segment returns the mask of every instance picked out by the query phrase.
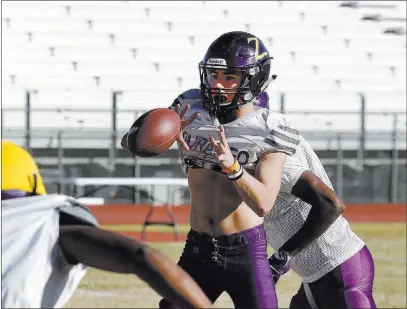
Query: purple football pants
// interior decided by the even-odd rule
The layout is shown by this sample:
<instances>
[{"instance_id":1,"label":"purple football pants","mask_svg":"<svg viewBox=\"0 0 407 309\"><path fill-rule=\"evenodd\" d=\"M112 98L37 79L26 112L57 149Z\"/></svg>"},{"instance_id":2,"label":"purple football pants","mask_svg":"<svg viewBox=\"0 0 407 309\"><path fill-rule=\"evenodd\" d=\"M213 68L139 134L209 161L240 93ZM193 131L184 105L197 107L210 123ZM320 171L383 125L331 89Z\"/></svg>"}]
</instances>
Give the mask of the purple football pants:
<instances>
[{"instance_id":1,"label":"purple football pants","mask_svg":"<svg viewBox=\"0 0 407 309\"><path fill-rule=\"evenodd\" d=\"M194 279L211 301L215 302L224 291L229 294L236 308L277 308L277 299L274 285L267 257L267 248L266 235L262 224L253 228L237 233L213 238L207 235L191 230L188 234L186 244L178 264ZM178 306L163 298L160 302L160 308L179 308Z\"/></svg>"},{"instance_id":2,"label":"purple football pants","mask_svg":"<svg viewBox=\"0 0 407 309\"><path fill-rule=\"evenodd\" d=\"M313 308L328 309L369 308L376 308L372 293L374 277L374 264L372 256L366 245L360 251L330 272L316 281L308 284L309 290L312 295L312 302L308 301L306 292L307 288L302 284L297 294L292 299L290 305L290 309L309 309Z\"/></svg>"}]
</instances>

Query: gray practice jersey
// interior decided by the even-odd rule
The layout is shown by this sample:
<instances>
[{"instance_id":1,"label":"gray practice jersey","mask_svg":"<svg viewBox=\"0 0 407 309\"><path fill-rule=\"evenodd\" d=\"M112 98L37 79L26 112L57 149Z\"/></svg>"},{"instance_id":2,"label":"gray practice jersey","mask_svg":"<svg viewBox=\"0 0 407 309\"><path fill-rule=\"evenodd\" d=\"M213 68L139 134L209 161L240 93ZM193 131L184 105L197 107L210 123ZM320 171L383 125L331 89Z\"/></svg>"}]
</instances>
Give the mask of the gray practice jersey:
<instances>
[{"instance_id":1,"label":"gray practice jersey","mask_svg":"<svg viewBox=\"0 0 407 309\"><path fill-rule=\"evenodd\" d=\"M67 263L58 244L60 211L66 209L67 213L75 215L75 208L79 209L80 214L84 209L72 198L62 195L53 194L49 195L13 199L2 201L2 308L58 308L63 307L73 294L81 280L86 273L87 268L81 264L73 266ZM98 221L94 220L96 225Z\"/></svg>"},{"instance_id":2,"label":"gray practice jersey","mask_svg":"<svg viewBox=\"0 0 407 309\"><path fill-rule=\"evenodd\" d=\"M264 226L265 225L268 241L274 250L278 250L281 246L301 228L306 219L311 208L311 206L291 194L291 191L301 174L305 171L310 171L322 180L327 186L333 190L333 187L319 159L311 147L300 134L295 147L296 150L294 156L287 156L286 161L283 167L282 180L279 194L271 211L265 218ZM292 258L290 265L297 274L302 277L303 281L309 283L317 280L351 257L361 249L365 244L350 228L347 220L341 215L326 232L302 251Z\"/></svg>"},{"instance_id":3,"label":"gray practice jersey","mask_svg":"<svg viewBox=\"0 0 407 309\"><path fill-rule=\"evenodd\" d=\"M283 167L280 191L271 212L266 216L264 224L266 229L268 242L276 251L302 227L309 213L311 206L292 195L291 190L302 173L307 170L311 171L333 190L332 185L318 157L296 128L285 115L260 108L251 114L224 125L226 138L232 152L248 172L254 176L256 164L262 155L274 152L283 152L287 154L286 161ZM364 242L351 230L347 221L344 217L340 216L326 232L291 260L291 266L296 273L301 276L304 282L312 282L320 278L355 254L364 246ZM218 130L219 122L215 119L211 118L207 111L202 108L202 102L199 89L192 89L183 93L175 100L174 104L181 103L181 111L186 104L190 104L190 108L187 118L196 112L200 112L200 117L184 129L183 135L190 148L189 153L180 148L180 157L183 170L187 172L188 166L205 168L217 171L221 170L208 139L211 134L218 140Z\"/></svg>"},{"instance_id":4,"label":"gray practice jersey","mask_svg":"<svg viewBox=\"0 0 407 309\"><path fill-rule=\"evenodd\" d=\"M290 156L294 154L295 150L289 143L299 134L280 113L271 113L268 109L258 108L254 113L223 125L226 138L232 152L236 157L241 165L251 174L254 175L257 162L262 155L275 152L283 152ZM184 129L183 134L184 139L191 149L187 152L180 148L180 157L183 170L187 172L188 166L210 169L221 172L221 168L219 163L216 158L209 140L209 135L219 140L219 122L216 118L212 118L209 114L203 107L199 89L192 89L183 93L175 100L174 104L181 103L181 111L187 103L191 105L186 119L196 112L200 112L200 117ZM276 141L276 137L281 135L287 138L278 143Z\"/></svg>"}]
</instances>

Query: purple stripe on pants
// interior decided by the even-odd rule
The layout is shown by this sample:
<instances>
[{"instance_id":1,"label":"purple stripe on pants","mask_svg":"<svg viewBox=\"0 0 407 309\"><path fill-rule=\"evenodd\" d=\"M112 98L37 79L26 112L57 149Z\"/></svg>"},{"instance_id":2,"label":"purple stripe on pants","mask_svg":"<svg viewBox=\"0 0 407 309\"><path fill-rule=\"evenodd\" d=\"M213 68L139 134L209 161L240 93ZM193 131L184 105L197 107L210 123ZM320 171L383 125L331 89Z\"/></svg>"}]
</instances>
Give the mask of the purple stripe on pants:
<instances>
[{"instance_id":1,"label":"purple stripe on pants","mask_svg":"<svg viewBox=\"0 0 407 309\"><path fill-rule=\"evenodd\" d=\"M255 279L255 288L258 300L258 304L259 308L277 308L277 297L275 293L275 287L270 268L268 260L267 251L267 242L260 242L251 248L250 253L250 258L253 270L253 275ZM260 234L260 240L266 240L266 235L262 224L257 230ZM271 290L274 293L270 293Z\"/></svg>"},{"instance_id":2,"label":"purple stripe on pants","mask_svg":"<svg viewBox=\"0 0 407 309\"><path fill-rule=\"evenodd\" d=\"M374 270L374 262L371 254L367 247L365 246L356 254L346 261L341 265L342 279L343 279L345 300L348 308L376 308L372 292L375 268Z\"/></svg>"},{"instance_id":3,"label":"purple stripe on pants","mask_svg":"<svg viewBox=\"0 0 407 309\"><path fill-rule=\"evenodd\" d=\"M346 261L318 280L308 284L316 305L320 309L346 309L353 308L357 309L368 308L376 308L372 293L374 276L374 264L372 255L366 246ZM312 309L305 292L303 284L292 299L290 305L290 309Z\"/></svg>"},{"instance_id":4,"label":"purple stripe on pants","mask_svg":"<svg viewBox=\"0 0 407 309\"><path fill-rule=\"evenodd\" d=\"M225 290L230 296L236 308L277 308L277 297L275 291L275 287L267 257L267 249L266 234L263 225L259 225L250 229L237 233L226 236L222 236L219 245L222 246L229 244L228 249L223 252L219 251L220 255L219 260L225 271ZM227 237L229 241L221 241Z\"/></svg>"}]
</instances>

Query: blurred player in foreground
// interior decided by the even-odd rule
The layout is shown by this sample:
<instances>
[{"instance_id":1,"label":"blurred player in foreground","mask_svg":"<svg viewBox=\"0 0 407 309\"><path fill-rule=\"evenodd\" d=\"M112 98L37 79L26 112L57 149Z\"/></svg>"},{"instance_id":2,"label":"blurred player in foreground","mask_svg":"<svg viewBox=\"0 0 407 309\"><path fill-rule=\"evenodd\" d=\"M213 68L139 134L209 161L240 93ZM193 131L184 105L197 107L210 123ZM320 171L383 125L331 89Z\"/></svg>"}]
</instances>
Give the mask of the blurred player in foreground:
<instances>
[{"instance_id":1,"label":"blurred player in foreground","mask_svg":"<svg viewBox=\"0 0 407 309\"><path fill-rule=\"evenodd\" d=\"M270 65L271 57L262 42L254 35L243 32L230 32L221 36L211 44L200 66L201 89L192 89L181 94L174 102L172 107L181 115L183 131L178 139L182 167L187 176L191 198L190 229L183 253L178 264L190 274L214 303L224 290L229 294L236 308L277 308L277 301L273 279L267 258L267 246L263 218L270 210L278 193L282 167L286 155L293 155L288 148L273 142L274 131L281 127L284 132L291 132L291 128L284 118L275 115L264 109L255 109L253 102L261 99L262 93L273 78L270 74ZM163 299L160 303L160 308L176 308L169 300ZM125 135L122 140L123 147L127 149L130 142Z\"/></svg>"},{"instance_id":2,"label":"blurred player in foreground","mask_svg":"<svg viewBox=\"0 0 407 309\"><path fill-rule=\"evenodd\" d=\"M212 304L188 274L161 253L134 240L106 230L100 229L97 221L90 211L73 198L55 194L47 195L36 164L27 151L10 142L2 140L2 308L56 308L63 307L73 294L87 270L88 266L103 270L126 274L135 274L145 281L158 293L173 300L184 308L210 308Z\"/></svg>"},{"instance_id":3,"label":"blurred player in foreground","mask_svg":"<svg viewBox=\"0 0 407 309\"><path fill-rule=\"evenodd\" d=\"M292 299L290 308L295 309L320 308L376 308L372 293L374 274L374 264L372 256L365 244L350 228L346 219L340 215L344 212L344 205L341 199L334 193L332 185L319 159L311 147L298 132L284 133L280 128L277 134L273 138L274 142L290 148L293 155L286 157L282 170L282 176L280 190L272 210L267 215L264 221L268 242L276 252L270 259L270 263L276 283L281 275L291 268L301 277L303 282L298 292ZM264 100L259 105L268 109L268 103Z\"/></svg>"}]
</instances>

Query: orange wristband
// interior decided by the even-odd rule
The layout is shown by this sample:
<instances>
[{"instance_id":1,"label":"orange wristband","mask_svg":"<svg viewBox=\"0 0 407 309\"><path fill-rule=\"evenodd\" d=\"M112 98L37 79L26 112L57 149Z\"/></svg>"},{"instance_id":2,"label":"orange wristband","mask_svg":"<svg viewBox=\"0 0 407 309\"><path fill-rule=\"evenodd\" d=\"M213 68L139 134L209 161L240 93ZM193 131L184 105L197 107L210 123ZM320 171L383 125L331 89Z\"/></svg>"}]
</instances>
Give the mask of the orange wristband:
<instances>
[{"instance_id":1,"label":"orange wristband","mask_svg":"<svg viewBox=\"0 0 407 309\"><path fill-rule=\"evenodd\" d=\"M223 171L224 172L227 174L238 171L240 169L240 165L237 159L236 158L232 166L228 167L229 168L224 168Z\"/></svg>"}]
</instances>

